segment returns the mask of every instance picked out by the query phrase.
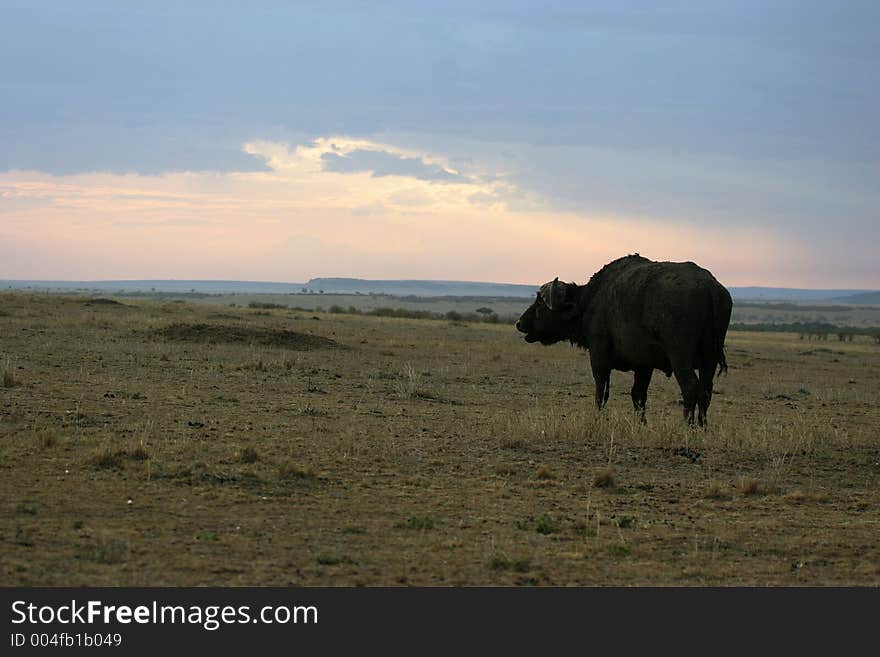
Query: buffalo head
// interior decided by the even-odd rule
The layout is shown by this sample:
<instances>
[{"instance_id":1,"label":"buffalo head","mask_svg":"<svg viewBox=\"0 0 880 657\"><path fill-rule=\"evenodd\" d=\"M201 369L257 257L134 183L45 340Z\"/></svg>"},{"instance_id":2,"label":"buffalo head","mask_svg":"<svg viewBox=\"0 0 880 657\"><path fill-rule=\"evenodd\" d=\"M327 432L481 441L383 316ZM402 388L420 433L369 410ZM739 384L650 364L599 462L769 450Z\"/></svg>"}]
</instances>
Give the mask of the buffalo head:
<instances>
[{"instance_id":1,"label":"buffalo head","mask_svg":"<svg viewBox=\"0 0 880 657\"><path fill-rule=\"evenodd\" d=\"M530 343L537 342L548 345L570 338L571 323L576 314L576 299L577 285L560 282L557 278L552 281L541 286L532 305L525 311L515 325L517 330L525 334L525 340Z\"/></svg>"}]
</instances>

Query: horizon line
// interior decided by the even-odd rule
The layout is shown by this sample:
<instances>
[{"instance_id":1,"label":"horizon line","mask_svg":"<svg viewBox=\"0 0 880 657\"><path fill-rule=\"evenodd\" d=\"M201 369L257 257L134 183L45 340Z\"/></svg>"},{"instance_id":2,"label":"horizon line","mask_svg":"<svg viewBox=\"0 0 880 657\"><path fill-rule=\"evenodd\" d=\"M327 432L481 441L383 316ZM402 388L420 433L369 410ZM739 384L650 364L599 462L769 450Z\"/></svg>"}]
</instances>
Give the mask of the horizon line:
<instances>
[{"instance_id":1,"label":"horizon line","mask_svg":"<svg viewBox=\"0 0 880 657\"><path fill-rule=\"evenodd\" d=\"M96 279L68 279L0 278L0 284L9 283L63 283L67 284L82 283L185 283L240 283L303 286L317 280L337 280L360 281L370 283L436 283L490 285L522 287L540 287L541 283L519 283L449 279L404 278L392 279L376 279L347 276L316 276L304 281L279 281L248 279L168 278L118 278ZM851 292L880 292L880 288L840 288L836 287L826 288L780 286L760 284L737 284L724 286L731 289L735 288L744 289L750 288L776 290L834 292L840 291Z\"/></svg>"}]
</instances>

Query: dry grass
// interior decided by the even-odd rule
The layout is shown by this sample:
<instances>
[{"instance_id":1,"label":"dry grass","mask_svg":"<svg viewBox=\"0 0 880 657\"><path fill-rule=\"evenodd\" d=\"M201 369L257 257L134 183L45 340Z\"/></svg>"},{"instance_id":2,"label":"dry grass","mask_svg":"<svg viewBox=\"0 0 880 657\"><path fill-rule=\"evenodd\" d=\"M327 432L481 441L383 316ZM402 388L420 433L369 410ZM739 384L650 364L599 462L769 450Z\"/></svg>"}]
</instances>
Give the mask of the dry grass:
<instances>
[{"instance_id":1,"label":"dry grass","mask_svg":"<svg viewBox=\"0 0 880 657\"><path fill-rule=\"evenodd\" d=\"M249 446L241 449L238 455L238 459L243 463L256 463L259 459L259 453L252 447Z\"/></svg>"},{"instance_id":2,"label":"dry grass","mask_svg":"<svg viewBox=\"0 0 880 657\"><path fill-rule=\"evenodd\" d=\"M540 465L536 470L535 475L536 479L543 480L551 480L556 478L552 470L548 466L544 465Z\"/></svg>"},{"instance_id":3,"label":"dry grass","mask_svg":"<svg viewBox=\"0 0 880 657\"><path fill-rule=\"evenodd\" d=\"M278 475L281 480L307 480L315 478L316 474L310 467L291 462L285 462L280 465L278 469Z\"/></svg>"},{"instance_id":4,"label":"dry grass","mask_svg":"<svg viewBox=\"0 0 880 657\"><path fill-rule=\"evenodd\" d=\"M723 500L730 499L731 496L726 486L720 482L716 481L712 481L707 485L703 495L703 498L715 500Z\"/></svg>"},{"instance_id":5,"label":"dry grass","mask_svg":"<svg viewBox=\"0 0 880 657\"><path fill-rule=\"evenodd\" d=\"M777 494L781 491L776 482L768 481L762 481L751 478L745 478L740 482L739 489L739 493L743 496L761 496Z\"/></svg>"},{"instance_id":6,"label":"dry grass","mask_svg":"<svg viewBox=\"0 0 880 657\"><path fill-rule=\"evenodd\" d=\"M19 384L15 376L14 365L11 360L7 358L0 369L0 384L4 388L11 388Z\"/></svg>"},{"instance_id":7,"label":"dry grass","mask_svg":"<svg viewBox=\"0 0 880 657\"><path fill-rule=\"evenodd\" d=\"M0 480L0 583L7 585L358 585L777 584L880 585L875 509L880 508L880 470L876 466L880 347L865 341L837 343L829 350L807 349L797 335L730 333L727 346L730 375L718 379L707 431L687 429L681 421L676 382L656 373L650 389L646 425L641 424L629 398L631 374L613 373L608 407L595 411L587 356L565 345L548 348L525 344L511 326L300 312L279 308L251 309L126 301L124 306L49 295L0 294L3 372L0 444L4 475ZM331 340L339 347L299 349L296 335ZM803 567L789 568L792 555L810 554Z\"/></svg>"},{"instance_id":8,"label":"dry grass","mask_svg":"<svg viewBox=\"0 0 880 657\"><path fill-rule=\"evenodd\" d=\"M605 467L596 472L593 478L593 486L597 488L614 488L616 480L615 477L616 473L614 467Z\"/></svg>"},{"instance_id":9,"label":"dry grass","mask_svg":"<svg viewBox=\"0 0 880 657\"><path fill-rule=\"evenodd\" d=\"M140 444L133 447L124 448L106 446L98 450L87 458L87 463L98 469L122 469L125 465L127 461L145 461L150 457L144 445Z\"/></svg>"},{"instance_id":10,"label":"dry grass","mask_svg":"<svg viewBox=\"0 0 880 657\"><path fill-rule=\"evenodd\" d=\"M423 387L423 375L414 368L410 363L406 363L401 372L399 381L397 383L397 389L401 397L408 399L425 396L426 392Z\"/></svg>"},{"instance_id":11,"label":"dry grass","mask_svg":"<svg viewBox=\"0 0 880 657\"><path fill-rule=\"evenodd\" d=\"M797 489L790 492L785 495L785 500L794 504L805 503L824 503L830 501L830 496L826 493L822 491L806 490Z\"/></svg>"},{"instance_id":12,"label":"dry grass","mask_svg":"<svg viewBox=\"0 0 880 657\"><path fill-rule=\"evenodd\" d=\"M35 443L39 449L50 449L56 445L58 441L57 434L53 429L42 429L38 430L34 429L34 435Z\"/></svg>"}]
</instances>

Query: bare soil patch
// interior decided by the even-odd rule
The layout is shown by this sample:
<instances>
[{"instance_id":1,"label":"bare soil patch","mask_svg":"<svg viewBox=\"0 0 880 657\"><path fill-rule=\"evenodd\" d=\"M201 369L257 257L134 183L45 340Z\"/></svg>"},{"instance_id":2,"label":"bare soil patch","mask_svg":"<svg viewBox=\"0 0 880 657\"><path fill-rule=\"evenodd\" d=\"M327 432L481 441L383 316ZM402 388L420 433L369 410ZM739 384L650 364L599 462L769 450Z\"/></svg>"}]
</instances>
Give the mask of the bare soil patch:
<instances>
[{"instance_id":1,"label":"bare soil patch","mask_svg":"<svg viewBox=\"0 0 880 657\"><path fill-rule=\"evenodd\" d=\"M83 301L85 306L107 306L111 307L115 306L120 307L125 307L128 305L114 299L104 298L88 298Z\"/></svg>"},{"instance_id":2,"label":"bare soil patch","mask_svg":"<svg viewBox=\"0 0 880 657\"><path fill-rule=\"evenodd\" d=\"M322 336L296 332L291 330L241 325L197 323L193 324L183 323L176 323L151 331L151 336L162 340L217 344L223 343L257 345L303 351L315 349L331 349L341 347L335 340Z\"/></svg>"}]
</instances>

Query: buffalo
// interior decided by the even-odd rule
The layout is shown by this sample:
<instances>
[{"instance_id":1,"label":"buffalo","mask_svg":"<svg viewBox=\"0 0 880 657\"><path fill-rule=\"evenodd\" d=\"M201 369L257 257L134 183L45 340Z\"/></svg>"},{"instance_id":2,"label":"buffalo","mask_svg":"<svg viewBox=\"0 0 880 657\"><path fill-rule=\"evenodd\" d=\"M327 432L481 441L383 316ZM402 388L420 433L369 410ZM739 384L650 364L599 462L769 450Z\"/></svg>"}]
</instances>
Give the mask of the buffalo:
<instances>
[{"instance_id":1,"label":"buffalo","mask_svg":"<svg viewBox=\"0 0 880 657\"><path fill-rule=\"evenodd\" d=\"M728 290L707 270L691 262L656 262L635 254L620 258L606 265L584 285L561 282L557 278L541 287L535 300L516 323L517 330L524 333L526 342L548 345L567 340L572 344L589 351L591 368L595 383L595 403L600 410L608 400L611 370L634 371L631 401L644 423L648 388L655 368L675 378L681 389L684 418L690 426L694 424L694 409L698 407L698 425L705 427L713 390L713 376L727 371L724 344L732 309L732 301Z\"/></svg>"}]
</instances>

